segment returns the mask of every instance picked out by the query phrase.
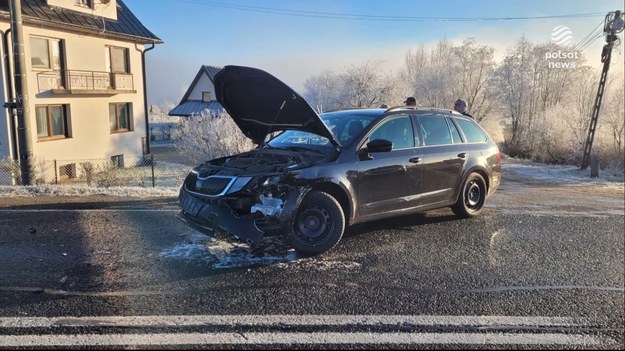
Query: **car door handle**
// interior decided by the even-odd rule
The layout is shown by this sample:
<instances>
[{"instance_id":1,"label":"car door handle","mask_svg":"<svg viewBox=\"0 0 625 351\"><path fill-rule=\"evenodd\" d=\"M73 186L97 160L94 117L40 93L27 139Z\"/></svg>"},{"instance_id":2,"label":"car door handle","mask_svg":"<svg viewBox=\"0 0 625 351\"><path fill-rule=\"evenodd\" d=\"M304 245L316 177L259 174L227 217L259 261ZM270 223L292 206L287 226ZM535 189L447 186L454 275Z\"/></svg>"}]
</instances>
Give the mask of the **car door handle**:
<instances>
[{"instance_id":1,"label":"car door handle","mask_svg":"<svg viewBox=\"0 0 625 351\"><path fill-rule=\"evenodd\" d=\"M420 157L416 157L409 159L409 162L413 163L417 164L415 163L420 163L422 160L422 158Z\"/></svg>"},{"instance_id":2,"label":"car door handle","mask_svg":"<svg viewBox=\"0 0 625 351\"><path fill-rule=\"evenodd\" d=\"M458 156L458 158L465 159L467 157L467 153L462 152L464 153L460 153L456 156Z\"/></svg>"}]
</instances>

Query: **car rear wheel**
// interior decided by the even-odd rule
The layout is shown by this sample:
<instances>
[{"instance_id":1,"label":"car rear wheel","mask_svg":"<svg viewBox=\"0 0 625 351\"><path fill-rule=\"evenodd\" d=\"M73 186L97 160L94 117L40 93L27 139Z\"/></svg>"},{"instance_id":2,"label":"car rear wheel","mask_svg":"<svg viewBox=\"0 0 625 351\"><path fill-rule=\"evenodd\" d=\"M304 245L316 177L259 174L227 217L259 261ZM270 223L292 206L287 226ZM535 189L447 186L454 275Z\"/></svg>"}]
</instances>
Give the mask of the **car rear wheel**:
<instances>
[{"instance_id":1,"label":"car rear wheel","mask_svg":"<svg viewBox=\"0 0 625 351\"><path fill-rule=\"evenodd\" d=\"M331 249L339 242L343 234L345 227L345 220L343 212L340 205L336 199L327 193L316 191L311 191L304 199L301 204L294 222L293 230L290 239L291 245L297 252L308 255L321 253Z\"/></svg>"},{"instance_id":2,"label":"car rear wheel","mask_svg":"<svg viewBox=\"0 0 625 351\"><path fill-rule=\"evenodd\" d=\"M453 212L458 216L464 218L470 218L479 215L485 202L486 194L486 184L483 177L477 173L471 173L465 180L461 189L461 192L456 203L452 208Z\"/></svg>"}]
</instances>

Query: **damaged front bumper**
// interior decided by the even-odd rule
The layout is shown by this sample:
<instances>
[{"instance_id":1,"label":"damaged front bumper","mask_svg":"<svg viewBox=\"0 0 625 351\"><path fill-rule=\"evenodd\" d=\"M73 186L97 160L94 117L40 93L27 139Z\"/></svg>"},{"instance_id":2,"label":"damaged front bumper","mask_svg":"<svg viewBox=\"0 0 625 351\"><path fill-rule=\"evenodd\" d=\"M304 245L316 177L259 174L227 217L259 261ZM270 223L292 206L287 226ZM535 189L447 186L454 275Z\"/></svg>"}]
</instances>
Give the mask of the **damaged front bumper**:
<instances>
[{"instance_id":1,"label":"damaged front bumper","mask_svg":"<svg viewBox=\"0 0 625 351\"><path fill-rule=\"evenodd\" d=\"M293 189L288 194L283 203L283 207L278 216L269 216L260 211L248 214L238 215L224 200L217 200L203 201L189 193L183 188L180 193L179 200L182 210L176 217L186 225L207 235L214 235L216 230L221 230L238 239L250 242L257 242L268 232L290 233L299 204L307 191L302 188Z\"/></svg>"}]
</instances>

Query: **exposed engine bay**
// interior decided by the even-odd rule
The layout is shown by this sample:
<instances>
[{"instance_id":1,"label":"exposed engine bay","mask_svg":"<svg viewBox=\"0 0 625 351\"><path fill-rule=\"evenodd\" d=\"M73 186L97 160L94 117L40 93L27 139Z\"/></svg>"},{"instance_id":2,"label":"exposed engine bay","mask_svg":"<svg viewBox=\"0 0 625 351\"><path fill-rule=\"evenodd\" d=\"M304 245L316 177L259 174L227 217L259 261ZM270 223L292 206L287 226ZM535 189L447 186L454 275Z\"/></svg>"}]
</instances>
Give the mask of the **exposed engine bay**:
<instances>
[{"instance_id":1,"label":"exposed engine bay","mask_svg":"<svg viewBox=\"0 0 625 351\"><path fill-rule=\"evenodd\" d=\"M259 149L234 156L217 159L206 163L198 168L203 177L205 170L212 174L230 174L234 173L240 175L252 173L256 174L269 173L283 173L296 168L309 166L323 158L318 155L304 155L298 152L274 149ZM214 166L220 166L216 169Z\"/></svg>"},{"instance_id":2,"label":"exposed engine bay","mask_svg":"<svg viewBox=\"0 0 625 351\"><path fill-rule=\"evenodd\" d=\"M293 172L299 169L308 167L317 162L326 162L331 158L337 156L311 151L305 151L301 152L281 149L259 149L233 156L216 159L205 163L195 168L189 175L185 181L185 190L194 195L215 206L227 206L237 218L253 218L254 225L263 232L278 230L291 221L295 213L297 205L309 189L304 185L296 185L292 178Z\"/></svg>"}]
</instances>

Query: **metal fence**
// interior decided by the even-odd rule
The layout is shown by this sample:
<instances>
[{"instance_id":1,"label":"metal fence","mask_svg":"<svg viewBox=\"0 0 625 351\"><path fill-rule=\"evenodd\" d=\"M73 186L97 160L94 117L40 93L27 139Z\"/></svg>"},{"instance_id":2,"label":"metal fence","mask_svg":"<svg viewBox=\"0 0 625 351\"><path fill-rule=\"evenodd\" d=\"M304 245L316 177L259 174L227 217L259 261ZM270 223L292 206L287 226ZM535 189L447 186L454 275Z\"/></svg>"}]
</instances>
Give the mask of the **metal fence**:
<instances>
[{"instance_id":1,"label":"metal fence","mask_svg":"<svg viewBox=\"0 0 625 351\"><path fill-rule=\"evenodd\" d=\"M104 159L44 160L33 159L31 171L33 185L37 184L82 185L92 187L101 187L105 188L127 186L150 187L179 187L192 167L177 163L167 162L154 155L145 155L137 157L121 155ZM0 159L0 185L21 185L21 180L20 164L16 159Z\"/></svg>"}]
</instances>

